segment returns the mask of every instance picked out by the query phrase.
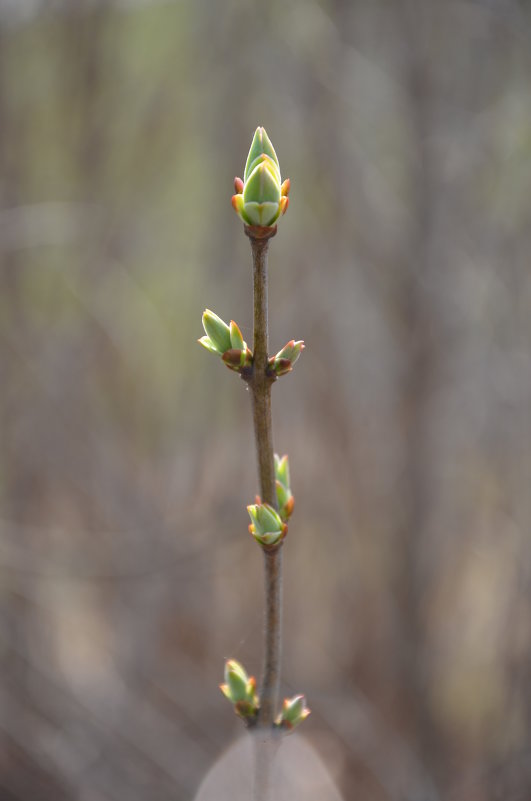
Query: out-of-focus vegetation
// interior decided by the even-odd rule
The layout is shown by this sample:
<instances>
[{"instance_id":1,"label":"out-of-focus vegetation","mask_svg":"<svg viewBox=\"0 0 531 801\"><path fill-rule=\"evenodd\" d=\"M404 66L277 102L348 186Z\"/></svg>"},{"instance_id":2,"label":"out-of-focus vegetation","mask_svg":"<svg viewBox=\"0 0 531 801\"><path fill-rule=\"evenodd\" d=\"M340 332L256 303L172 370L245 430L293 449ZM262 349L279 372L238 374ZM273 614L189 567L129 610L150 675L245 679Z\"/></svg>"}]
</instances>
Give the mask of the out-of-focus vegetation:
<instances>
[{"instance_id":1,"label":"out-of-focus vegetation","mask_svg":"<svg viewBox=\"0 0 531 801\"><path fill-rule=\"evenodd\" d=\"M251 420L245 386L197 346L204 306L240 323L247 342L252 340L250 252L229 200L254 128L265 124L292 185L290 209L270 247L270 309L273 353L293 336L308 345L292 376L280 380L274 391L275 448L289 454L297 506L286 545L284 692L304 691L314 712L305 731L335 777L346 800L523 801L531 797L531 108L531 17L528 3L355 0L117 2L4 0L0 4L0 607L0 797L6 801L161 801L190 799L209 766L239 730L218 688L226 656L241 659L254 674L260 671L262 590L261 557L249 538L245 508L257 490Z\"/></svg>"}]
</instances>

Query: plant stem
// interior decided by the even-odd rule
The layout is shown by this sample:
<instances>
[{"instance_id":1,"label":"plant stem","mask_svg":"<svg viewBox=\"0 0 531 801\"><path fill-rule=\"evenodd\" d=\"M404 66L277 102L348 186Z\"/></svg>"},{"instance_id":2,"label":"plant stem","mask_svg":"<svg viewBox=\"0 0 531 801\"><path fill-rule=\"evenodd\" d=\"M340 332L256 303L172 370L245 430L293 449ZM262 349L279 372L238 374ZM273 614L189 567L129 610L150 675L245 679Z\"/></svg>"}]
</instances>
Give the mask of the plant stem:
<instances>
[{"instance_id":1,"label":"plant stem","mask_svg":"<svg viewBox=\"0 0 531 801\"><path fill-rule=\"evenodd\" d=\"M267 257L269 240L276 232L276 228L266 229L256 229L248 226L244 229L250 240L253 260L254 316L253 372L250 384L261 497L262 503L267 503L277 509L271 410L271 391L273 380L267 373L268 359ZM265 588L264 663L260 697L260 709L258 725L262 728L272 728L278 697L280 674L282 589L281 580L281 547L269 550L264 549Z\"/></svg>"}]
</instances>

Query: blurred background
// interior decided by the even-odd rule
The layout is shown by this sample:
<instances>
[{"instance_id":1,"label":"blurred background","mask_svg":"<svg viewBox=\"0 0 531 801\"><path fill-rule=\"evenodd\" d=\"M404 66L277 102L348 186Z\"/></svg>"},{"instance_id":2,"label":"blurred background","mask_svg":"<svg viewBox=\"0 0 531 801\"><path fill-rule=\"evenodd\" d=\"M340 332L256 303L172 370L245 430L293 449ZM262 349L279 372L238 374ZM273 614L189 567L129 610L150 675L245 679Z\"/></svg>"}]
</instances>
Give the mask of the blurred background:
<instances>
[{"instance_id":1,"label":"blurred background","mask_svg":"<svg viewBox=\"0 0 531 801\"><path fill-rule=\"evenodd\" d=\"M209 768L242 729L219 690L225 658L235 657L260 676L263 596L261 556L248 534L246 510L258 491L249 398L242 382L196 344L205 306L238 323L252 342L250 248L229 201L257 125L265 125L292 186L290 209L270 247L270 339L273 353L294 336L308 345L294 372L273 388L275 450L289 453L296 508L285 550L285 633L282 691L304 692L314 713L303 728L348 801L529 801L531 792L531 6L513 1L352 0L116 2L91 0L0 0L0 801L187 801Z\"/></svg>"}]
</instances>

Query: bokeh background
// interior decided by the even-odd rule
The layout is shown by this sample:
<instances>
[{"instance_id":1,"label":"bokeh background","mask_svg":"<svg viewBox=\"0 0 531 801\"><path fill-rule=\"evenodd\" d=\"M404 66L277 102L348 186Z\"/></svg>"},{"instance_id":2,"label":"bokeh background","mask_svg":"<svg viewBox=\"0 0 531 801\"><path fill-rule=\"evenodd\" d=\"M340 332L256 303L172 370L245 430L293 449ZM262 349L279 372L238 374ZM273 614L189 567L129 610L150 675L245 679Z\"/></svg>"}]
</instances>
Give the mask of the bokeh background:
<instances>
[{"instance_id":1,"label":"bokeh background","mask_svg":"<svg viewBox=\"0 0 531 801\"><path fill-rule=\"evenodd\" d=\"M257 489L249 397L242 382L196 344L205 306L239 322L248 341L252 340L250 251L229 199L257 124L266 126L292 187L290 209L269 249L271 348L277 350L290 338L304 338L308 347L293 372L273 388L275 449L289 454L297 504L285 550L284 693L306 692L313 713L304 729L348 801L529 801L531 788L531 7L526 1L354 0L111 2L83 0L0 0L0 798L5 801L187 801L241 726L217 688L227 656L261 674L262 558L247 532L247 506Z\"/></svg>"}]
</instances>

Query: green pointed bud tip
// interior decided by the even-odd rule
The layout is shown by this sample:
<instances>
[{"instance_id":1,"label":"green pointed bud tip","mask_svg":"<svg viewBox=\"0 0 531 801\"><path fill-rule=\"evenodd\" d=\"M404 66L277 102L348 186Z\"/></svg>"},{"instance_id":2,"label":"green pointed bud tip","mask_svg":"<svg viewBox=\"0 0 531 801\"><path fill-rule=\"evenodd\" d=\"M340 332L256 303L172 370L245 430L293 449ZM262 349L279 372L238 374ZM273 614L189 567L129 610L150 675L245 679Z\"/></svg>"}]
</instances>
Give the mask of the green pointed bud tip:
<instances>
[{"instance_id":1,"label":"green pointed bud tip","mask_svg":"<svg viewBox=\"0 0 531 801\"><path fill-rule=\"evenodd\" d=\"M209 338L210 342L220 355L231 348L230 329L228 325L217 315L207 308L202 316L202 322L205 332Z\"/></svg>"},{"instance_id":2,"label":"green pointed bud tip","mask_svg":"<svg viewBox=\"0 0 531 801\"><path fill-rule=\"evenodd\" d=\"M225 664L224 673L225 682L228 682L228 677L229 673L234 673L239 674L244 681L247 682L249 678L243 666L238 661L233 659L228 659Z\"/></svg>"},{"instance_id":3,"label":"green pointed bud tip","mask_svg":"<svg viewBox=\"0 0 531 801\"><path fill-rule=\"evenodd\" d=\"M289 461L287 453L281 457L275 454L275 471L276 479L282 483L286 488L290 488L290 480Z\"/></svg>"},{"instance_id":4,"label":"green pointed bud tip","mask_svg":"<svg viewBox=\"0 0 531 801\"><path fill-rule=\"evenodd\" d=\"M244 350L246 347L246 343L244 342L242 334L238 326L235 321L231 320L230 323L230 336L231 346L233 349Z\"/></svg>"},{"instance_id":5,"label":"green pointed bud tip","mask_svg":"<svg viewBox=\"0 0 531 801\"><path fill-rule=\"evenodd\" d=\"M246 676L242 676L239 671L234 671L228 670L226 677L226 684L230 695L227 695L233 703L244 700L247 700L247 686L248 680Z\"/></svg>"},{"instance_id":6,"label":"green pointed bud tip","mask_svg":"<svg viewBox=\"0 0 531 801\"><path fill-rule=\"evenodd\" d=\"M246 182L252 170L253 163L263 154L271 158L278 168L279 165L278 158L271 142L264 127L259 126L256 130L253 138L245 166L244 179Z\"/></svg>"}]
</instances>

